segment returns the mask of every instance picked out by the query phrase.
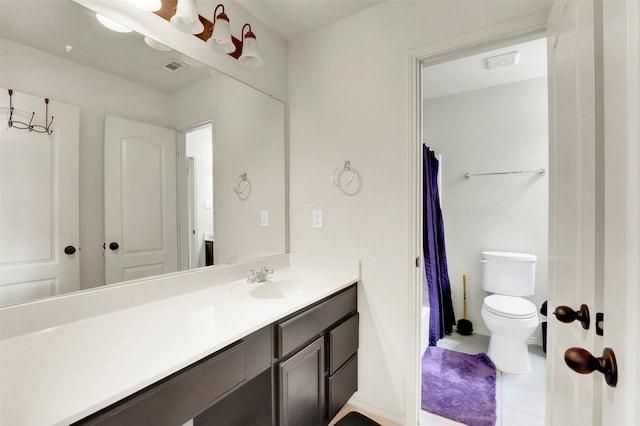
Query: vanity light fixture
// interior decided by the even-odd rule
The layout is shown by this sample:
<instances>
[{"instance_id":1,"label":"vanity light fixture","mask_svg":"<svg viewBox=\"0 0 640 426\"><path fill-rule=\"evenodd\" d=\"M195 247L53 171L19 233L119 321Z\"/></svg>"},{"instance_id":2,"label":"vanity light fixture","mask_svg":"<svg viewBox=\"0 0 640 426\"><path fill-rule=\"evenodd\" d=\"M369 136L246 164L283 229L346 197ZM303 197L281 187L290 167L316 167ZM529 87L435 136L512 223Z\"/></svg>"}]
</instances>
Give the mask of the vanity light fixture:
<instances>
[{"instance_id":1,"label":"vanity light fixture","mask_svg":"<svg viewBox=\"0 0 640 426\"><path fill-rule=\"evenodd\" d=\"M264 62L259 54L256 37L248 23L243 26L241 40L231 35L230 22L222 4L218 4L214 10L213 22L197 14L195 0L161 0L162 8L154 13L173 24L182 18L176 18L184 15L183 9L188 8L193 15L192 21L200 24L203 28L196 32L196 30L187 31L208 44L212 45L215 50L227 54L235 59L244 66L253 67L260 67Z\"/></svg>"},{"instance_id":2,"label":"vanity light fixture","mask_svg":"<svg viewBox=\"0 0 640 426\"><path fill-rule=\"evenodd\" d=\"M246 23L242 29L242 35L241 54L238 60L241 64L251 67L258 67L262 65L264 61L259 55L258 50L257 41L255 35L252 31L250 23ZM248 30L245 34L245 30L248 26Z\"/></svg>"},{"instance_id":3,"label":"vanity light fixture","mask_svg":"<svg viewBox=\"0 0 640 426\"><path fill-rule=\"evenodd\" d=\"M204 26L200 19L197 8L196 0L178 0L175 14L171 17L170 22L175 28L183 32L194 34L201 34L204 30Z\"/></svg>"},{"instance_id":4,"label":"vanity light fixture","mask_svg":"<svg viewBox=\"0 0 640 426\"><path fill-rule=\"evenodd\" d=\"M137 8L143 10L153 12L159 10L162 6L161 0L126 0L131 4Z\"/></svg>"},{"instance_id":5,"label":"vanity light fixture","mask_svg":"<svg viewBox=\"0 0 640 426\"><path fill-rule=\"evenodd\" d=\"M111 30L122 33L128 33L133 31L128 27L113 20L112 19L100 14L101 13L96 13L96 17L101 24Z\"/></svg>"},{"instance_id":6,"label":"vanity light fixture","mask_svg":"<svg viewBox=\"0 0 640 426\"><path fill-rule=\"evenodd\" d=\"M213 46L218 51L225 53L230 53L236 50L236 48L232 40L229 17L224 13L224 7L222 4L218 4L214 11L213 25L212 34L207 43ZM221 8L221 11L218 15L218 9Z\"/></svg>"}]
</instances>

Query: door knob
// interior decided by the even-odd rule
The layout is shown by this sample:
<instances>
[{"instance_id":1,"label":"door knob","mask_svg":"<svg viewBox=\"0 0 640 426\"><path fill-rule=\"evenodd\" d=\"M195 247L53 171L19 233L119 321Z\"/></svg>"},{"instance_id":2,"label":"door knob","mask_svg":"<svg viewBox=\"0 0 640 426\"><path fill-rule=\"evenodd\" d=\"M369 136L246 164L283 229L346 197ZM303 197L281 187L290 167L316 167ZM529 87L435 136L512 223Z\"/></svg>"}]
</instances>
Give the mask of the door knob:
<instances>
[{"instance_id":1,"label":"door knob","mask_svg":"<svg viewBox=\"0 0 640 426\"><path fill-rule=\"evenodd\" d=\"M76 252L76 248L73 246L69 245L64 248L64 253L68 255L72 255Z\"/></svg>"},{"instance_id":2,"label":"door knob","mask_svg":"<svg viewBox=\"0 0 640 426\"><path fill-rule=\"evenodd\" d=\"M113 251L118 250L119 248L119 244L116 242L111 242L109 245L109 249Z\"/></svg>"},{"instance_id":3,"label":"door knob","mask_svg":"<svg viewBox=\"0 0 640 426\"><path fill-rule=\"evenodd\" d=\"M567 350L564 355L565 363L574 371L581 374L588 374L594 371L598 371L604 374L605 380L608 385L612 387L616 387L618 374L617 364L614 352L611 348L604 348L601 358L594 357L590 352L582 348L573 347Z\"/></svg>"},{"instance_id":4,"label":"door knob","mask_svg":"<svg viewBox=\"0 0 640 426\"><path fill-rule=\"evenodd\" d=\"M555 308L554 314L558 320L564 323L570 323L576 320L580 321L583 329L589 329L590 321L590 316L588 306L583 303L580 308L577 312L571 308L567 306L559 306Z\"/></svg>"}]
</instances>

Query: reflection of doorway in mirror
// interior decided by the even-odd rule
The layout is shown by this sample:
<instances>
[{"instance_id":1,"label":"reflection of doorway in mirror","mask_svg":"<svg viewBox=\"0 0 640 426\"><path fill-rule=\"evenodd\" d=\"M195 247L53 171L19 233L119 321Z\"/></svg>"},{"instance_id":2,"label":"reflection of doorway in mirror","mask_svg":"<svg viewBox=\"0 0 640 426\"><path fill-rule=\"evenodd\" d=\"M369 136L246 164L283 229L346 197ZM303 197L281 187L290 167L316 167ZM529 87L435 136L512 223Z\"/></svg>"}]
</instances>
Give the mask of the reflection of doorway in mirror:
<instances>
[{"instance_id":1,"label":"reflection of doorway in mirror","mask_svg":"<svg viewBox=\"0 0 640 426\"><path fill-rule=\"evenodd\" d=\"M188 212L187 216L188 222L187 230L189 242L188 247L188 263L190 269L197 268L199 267L199 257L197 247L197 233L196 203L195 166L195 157L186 157L186 173L187 177L186 181L187 187L187 206Z\"/></svg>"},{"instance_id":2,"label":"reflection of doorway in mirror","mask_svg":"<svg viewBox=\"0 0 640 426\"><path fill-rule=\"evenodd\" d=\"M212 138L212 123L208 123L185 132L187 185L188 213L189 226L187 227L189 234L189 264L191 268L213 265L214 230L213 225L213 161Z\"/></svg>"}]
</instances>

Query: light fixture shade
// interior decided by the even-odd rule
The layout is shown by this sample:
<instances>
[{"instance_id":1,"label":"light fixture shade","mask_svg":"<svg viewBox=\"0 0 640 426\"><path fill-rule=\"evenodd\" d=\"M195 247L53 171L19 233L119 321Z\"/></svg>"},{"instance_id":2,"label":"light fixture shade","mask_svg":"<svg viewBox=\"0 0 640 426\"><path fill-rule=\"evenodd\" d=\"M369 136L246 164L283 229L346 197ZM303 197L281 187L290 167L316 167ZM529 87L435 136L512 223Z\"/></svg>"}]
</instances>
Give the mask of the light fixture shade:
<instances>
[{"instance_id":1,"label":"light fixture shade","mask_svg":"<svg viewBox=\"0 0 640 426\"><path fill-rule=\"evenodd\" d=\"M171 24L180 31L192 34L201 34L204 30L204 25L200 21L196 3L196 0L178 0L176 13L170 20Z\"/></svg>"},{"instance_id":2,"label":"light fixture shade","mask_svg":"<svg viewBox=\"0 0 640 426\"><path fill-rule=\"evenodd\" d=\"M156 50L163 51L169 51L173 50L169 47L147 36L144 37L144 42L150 47Z\"/></svg>"},{"instance_id":3,"label":"light fixture shade","mask_svg":"<svg viewBox=\"0 0 640 426\"><path fill-rule=\"evenodd\" d=\"M131 4L137 8L142 10L149 11L153 12L161 9L162 5L161 0L126 0Z\"/></svg>"},{"instance_id":4,"label":"light fixture shade","mask_svg":"<svg viewBox=\"0 0 640 426\"><path fill-rule=\"evenodd\" d=\"M101 24L111 30L122 33L128 33L133 31L126 26L123 25L99 13L96 13L96 17Z\"/></svg>"},{"instance_id":5,"label":"light fixture shade","mask_svg":"<svg viewBox=\"0 0 640 426\"><path fill-rule=\"evenodd\" d=\"M207 43L214 47L218 51L224 53L230 53L236 50L231 37L230 23L226 14L221 13L214 19L212 36L208 39Z\"/></svg>"},{"instance_id":6,"label":"light fixture shade","mask_svg":"<svg viewBox=\"0 0 640 426\"><path fill-rule=\"evenodd\" d=\"M264 61L259 55L258 50L257 41L253 33L248 33L244 38L242 49L242 53L238 60L242 64L246 66L253 67L258 67L262 65Z\"/></svg>"}]
</instances>

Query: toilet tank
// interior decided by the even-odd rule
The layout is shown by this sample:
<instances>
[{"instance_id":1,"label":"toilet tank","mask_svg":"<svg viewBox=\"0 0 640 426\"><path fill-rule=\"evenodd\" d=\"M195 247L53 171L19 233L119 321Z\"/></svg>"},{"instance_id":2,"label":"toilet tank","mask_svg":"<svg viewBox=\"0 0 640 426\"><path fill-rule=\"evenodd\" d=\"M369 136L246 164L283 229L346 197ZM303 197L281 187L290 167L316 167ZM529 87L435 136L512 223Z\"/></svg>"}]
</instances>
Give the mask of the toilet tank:
<instances>
[{"instance_id":1,"label":"toilet tank","mask_svg":"<svg viewBox=\"0 0 640 426\"><path fill-rule=\"evenodd\" d=\"M534 254L524 253L489 251L485 251L481 253L482 272L482 285L484 290L491 293L513 296L530 296L534 294L535 290L535 269L537 258Z\"/></svg>"}]
</instances>

